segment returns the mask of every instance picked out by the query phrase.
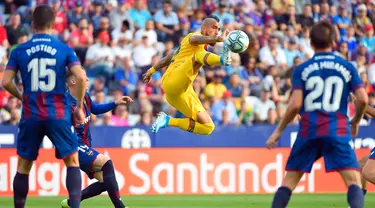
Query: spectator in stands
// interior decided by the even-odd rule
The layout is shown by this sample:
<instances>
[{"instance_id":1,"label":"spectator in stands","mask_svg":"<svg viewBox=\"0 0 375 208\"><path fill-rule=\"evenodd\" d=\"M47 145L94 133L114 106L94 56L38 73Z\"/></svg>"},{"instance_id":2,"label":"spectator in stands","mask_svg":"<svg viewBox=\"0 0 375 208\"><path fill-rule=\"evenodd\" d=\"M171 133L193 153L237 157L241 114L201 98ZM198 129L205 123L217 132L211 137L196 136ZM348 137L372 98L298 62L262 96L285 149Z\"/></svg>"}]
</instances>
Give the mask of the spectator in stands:
<instances>
[{"instance_id":1,"label":"spectator in stands","mask_svg":"<svg viewBox=\"0 0 375 208\"><path fill-rule=\"evenodd\" d=\"M10 110L10 119L2 123L5 125L13 125L15 126L19 124L20 118L20 111L18 109L14 108Z\"/></svg>"},{"instance_id":2,"label":"spectator in stands","mask_svg":"<svg viewBox=\"0 0 375 208\"><path fill-rule=\"evenodd\" d=\"M113 30L112 32L112 36L114 45L116 45L117 42L120 37L126 37L124 38L130 41L134 40L133 39L133 34L131 30L130 29L130 25L128 21L126 20L125 19L122 23L121 27L118 28Z\"/></svg>"},{"instance_id":3,"label":"spectator in stands","mask_svg":"<svg viewBox=\"0 0 375 208\"><path fill-rule=\"evenodd\" d=\"M103 117L102 119L98 119L98 120L95 125L104 126L114 126L114 124L112 120L112 111L110 111L108 112L104 114L103 113Z\"/></svg>"},{"instance_id":4,"label":"spectator in stands","mask_svg":"<svg viewBox=\"0 0 375 208\"><path fill-rule=\"evenodd\" d=\"M140 44L142 41L142 36L147 33L148 43L150 45L156 45L158 41L157 38L157 34L155 30L155 25L153 20L148 20L146 23L146 24L145 28L138 29L134 36L134 40L136 41L136 44Z\"/></svg>"},{"instance_id":5,"label":"spectator in stands","mask_svg":"<svg viewBox=\"0 0 375 208\"><path fill-rule=\"evenodd\" d=\"M227 89L223 83L222 83L224 75L222 72L218 71L214 73L213 81L206 85L206 86L204 89L204 93L206 97L206 99L210 100L211 103L213 103L221 99L225 91L227 91Z\"/></svg>"},{"instance_id":6,"label":"spectator in stands","mask_svg":"<svg viewBox=\"0 0 375 208\"><path fill-rule=\"evenodd\" d=\"M90 93L90 95L94 96L96 92L104 91L104 94L108 94L108 89L105 85L105 78L101 76L99 76L95 78L94 82L89 91Z\"/></svg>"},{"instance_id":7,"label":"spectator in stands","mask_svg":"<svg viewBox=\"0 0 375 208\"><path fill-rule=\"evenodd\" d=\"M207 15L205 16L210 16L212 14L216 11L216 6L214 2L212 1L214 0L204 0L201 5L200 7L202 11Z\"/></svg>"},{"instance_id":8,"label":"spectator in stands","mask_svg":"<svg viewBox=\"0 0 375 208\"><path fill-rule=\"evenodd\" d=\"M255 120L256 123L264 123L275 124L277 118L275 102L270 99L270 89L268 89L264 88L261 92L260 99L256 102L254 106Z\"/></svg>"},{"instance_id":9,"label":"spectator in stands","mask_svg":"<svg viewBox=\"0 0 375 208\"><path fill-rule=\"evenodd\" d=\"M28 34L28 32L27 30L21 23L20 15L16 13L14 15L13 13L10 17L9 23L5 28L7 32L7 37L10 45L18 44L17 43L17 38L18 38L20 33L24 33Z\"/></svg>"},{"instance_id":10,"label":"spectator in stands","mask_svg":"<svg viewBox=\"0 0 375 208\"><path fill-rule=\"evenodd\" d=\"M321 17L320 10L320 5L318 4L312 4L312 15L314 22L315 23L320 21L320 15Z\"/></svg>"},{"instance_id":11,"label":"spectator in stands","mask_svg":"<svg viewBox=\"0 0 375 208\"><path fill-rule=\"evenodd\" d=\"M74 30L77 26L80 19L89 19L89 17L88 15L84 13L83 4L83 2L79 0L78 0L74 3L74 7L73 10L69 11L68 14L68 22L70 31L74 31Z\"/></svg>"},{"instance_id":12,"label":"spectator in stands","mask_svg":"<svg viewBox=\"0 0 375 208\"><path fill-rule=\"evenodd\" d=\"M156 25L156 27L158 31L158 40L162 42L163 42L168 39L173 40L176 44L178 40L175 34L179 29L179 21L178 17L176 13L172 11L172 3L169 1L165 1L163 6L163 10L158 11L155 15L154 17Z\"/></svg>"},{"instance_id":13,"label":"spectator in stands","mask_svg":"<svg viewBox=\"0 0 375 208\"><path fill-rule=\"evenodd\" d=\"M202 23L203 23L203 18L204 20L205 15L204 11L202 9L198 9L194 15L192 20L191 21L190 26L190 30L191 32L195 32L200 31Z\"/></svg>"},{"instance_id":14,"label":"spectator in stands","mask_svg":"<svg viewBox=\"0 0 375 208\"><path fill-rule=\"evenodd\" d=\"M67 16L65 12L61 6L61 0L53 0L52 3L52 8L54 9L56 17L55 16L55 21L54 28L59 36L60 35L67 29L68 29L68 21Z\"/></svg>"},{"instance_id":15,"label":"spectator in stands","mask_svg":"<svg viewBox=\"0 0 375 208\"><path fill-rule=\"evenodd\" d=\"M355 36L355 30L353 26L349 26L347 30L346 35L341 37L341 41L343 41L347 42L348 46L349 53L350 52L352 52L356 50L357 48L357 42Z\"/></svg>"},{"instance_id":16,"label":"spectator in stands","mask_svg":"<svg viewBox=\"0 0 375 208\"><path fill-rule=\"evenodd\" d=\"M287 9L278 19L278 24L281 26L279 27L281 31L285 31L289 25L292 28L296 28L300 27L297 24L297 17L294 5L293 4L289 4L288 6L287 4ZM285 8L285 5L284 6Z\"/></svg>"},{"instance_id":17,"label":"spectator in stands","mask_svg":"<svg viewBox=\"0 0 375 208\"><path fill-rule=\"evenodd\" d=\"M111 119L114 126L129 126L129 124L128 119L127 121L128 115L127 106L125 105L117 105L114 110L114 114Z\"/></svg>"},{"instance_id":18,"label":"spectator in stands","mask_svg":"<svg viewBox=\"0 0 375 208\"><path fill-rule=\"evenodd\" d=\"M348 16L346 8L342 6L340 6L339 9L339 15L335 16L333 19L333 24L335 24L339 32L339 37L342 37L346 35L347 31L347 30L352 24L352 23Z\"/></svg>"},{"instance_id":19,"label":"spectator in stands","mask_svg":"<svg viewBox=\"0 0 375 208\"><path fill-rule=\"evenodd\" d=\"M303 13L298 16L297 19L297 23L301 25L303 27L313 27L311 26L315 23L314 22L312 15L312 11L311 4L305 4L303 9ZM297 2L299 2L298 0Z\"/></svg>"},{"instance_id":20,"label":"spectator in stands","mask_svg":"<svg viewBox=\"0 0 375 208\"><path fill-rule=\"evenodd\" d=\"M375 92L374 87L369 83L368 76L366 72L361 72L360 75L360 77L364 85L366 91L368 95L369 95L374 92Z\"/></svg>"},{"instance_id":21,"label":"spectator in stands","mask_svg":"<svg viewBox=\"0 0 375 208\"><path fill-rule=\"evenodd\" d=\"M151 67L152 57L157 54L157 50L155 45L149 45L148 37L148 33L144 33L142 36L142 39L141 44L137 45L134 49L133 47L133 58L132 56L135 65L141 72L141 74L146 71Z\"/></svg>"},{"instance_id":22,"label":"spectator in stands","mask_svg":"<svg viewBox=\"0 0 375 208\"><path fill-rule=\"evenodd\" d=\"M251 94L255 95L259 95L260 89L260 83L261 83L263 79L263 75L262 74L258 68L256 68L256 59L252 57L250 57L246 62L246 68L242 70L240 75L241 79L245 81L249 87L250 89Z\"/></svg>"},{"instance_id":23,"label":"spectator in stands","mask_svg":"<svg viewBox=\"0 0 375 208\"><path fill-rule=\"evenodd\" d=\"M217 16L220 20L220 24L222 27L225 20L228 24L233 24L235 20L235 19L234 15L228 12L229 8L228 2L224 1L220 1L219 6L219 8L217 12L213 13L213 15Z\"/></svg>"},{"instance_id":24,"label":"spectator in stands","mask_svg":"<svg viewBox=\"0 0 375 208\"><path fill-rule=\"evenodd\" d=\"M130 18L134 24L135 30L145 27L146 21L152 19L152 17L149 11L145 9L144 4L142 0L134 0L134 6L133 8L129 10L129 14Z\"/></svg>"},{"instance_id":25,"label":"spectator in stands","mask_svg":"<svg viewBox=\"0 0 375 208\"><path fill-rule=\"evenodd\" d=\"M303 54L299 51L297 47L298 47L297 44L294 39L290 39L288 43L287 44L287 48L284 50L287 62L288 67L292 67L294 59L297 57L300 57L301 59L305 59L304 58Z\"/></svg>"},{"instance_id":26,"label":"spectator in stands","mask_svg":"<svg viewBox=\"0 0 375 208\"><path fill-rule=\"evenodd\" d=\"M86 56L85 65L86 65L88 70L97 75L100 75L105 77L107 82L113 76L115 72L113 68L114 64L115 58L114 54L112 50L108 45L108 44L110 40L110 35L106 32L101 32L98 37L100 42L93 45L88 48Z\"/></svg>"},{"instance_id":27,"label":"spectator in stands","mask_svg":"<svg viewBox=\"0 0 375 208\"><path fill-rule=\"evenodd\" d=\"M359 74L363 72L364 72L368 71L365 69L367 68L366 61L366 57L364 55L360 54L358 54L356 58L356 60L354 60L351 62L353 65L357 70Z\"/></svg>"},{"instance_id":28,"label":"spectator in stands","mask_svg":"<svg viewBox=\"0 0 375 208\"><path fill-rule=\"evenodd\" d=\"M115 79L123 89L123 94L128 96L132 94L135 91L138 80L138 76L135 72L135 69L132 67L130 61L131 63L130 57L125 57L122 59L123 63L123 67L119 68L116 73L115 78Z\"/></svg>"},{"instance_id":29,"label":"spectator in stands","mask_svg":"<svg viewBox=\"0 0 375 208\"><path fill-rule=\"evenodd\" d=\"M223 93L223 97L213 103L211 109L213 122L218 125L219 124L223 125L232 124L239 124L239 120L237 115L237 111L235 105L231 99L232 97L231 91L228 90Z\"/></svg>"},{"instance_id":30,"label":"spectator in stands","mask_svg":"<svg viewBox=\"0 0 375 208\"><path fill-rule=\"evenodd\" d=\"M95 41L95 42L99 42L99 34L102 34L100 33L105 32L109 34L110 42L113 40L112 34L112 30L113 30L110 26L109 22L109 18L105 16L102 16L99 23L99 28L95 29L93 35L96 40Z\"/></svg>"},{"instance_id":31,"label":"spectator in stands","mask_svg":"<svg viewBox=\"0 0 375 208\"><path fill-rule=\"evenodd\" d=\"M267 66L271 65L275 65L279 67L277 68L285 68L287 64L287 60L284 51L279 46L279 40L277 37L273 36L270 38L269 45L262 48L259 53L260 59L263 64Z\"/></svg>"},{"instance_id":32,"label":"spectator in stands","mask_svg":"<svg viewBox=\"0 0 375 208\"><path fill-rule=\"evenodd\" d=\"M78 57L80 58L81 62L84 62L85 60L86 53L88 49L94 42L92 31L90 30L88 20L84 18L83 18L79 20L78 24L78 28L74 29L69 38L69 40L68 45L74 49Z\"/></svg>"},{"instance_id":33,"label":"spectator in stands","mask_svg":"<svg viewBox=\"0 0 375 208\"><path fill-rule=\"evenodd\" d=\"M90 18L94 27L94 30L97 30L99 28L99 24L101 20L104 16L103 11L104 13L103 4L100 0L94 0L92 3L93 9L92 13L89 14L89 18Z\"/></svg>"},{"instance_id":34,"label":"spectator in stands","mask_svg":"<svg viewBox=\"0 0 375 208\"><path fill-rule=\"evenodd\" d=\"M365 34L361 41L362 41L363 44L367 49L370 54L373 54L375 51L375 44L374 29L372 24L371 24L364 26L364 34Z\"/></svg>"},{"instance_id":35,"label":"spectator in stands","mask_svg":"<svg viewBox=\"0 0 375 208\"><path fill-rule=\"evenodd\" d=\"M129 14L127 10L127 6L124 1L119 1L119 5L110 11L109 15L108 16L110 20L111 26L114 30L121 28L123 25L125 20L126 21L128 22L127 28L133 30L134 26L132 25L131 20Z\"/></svg>"},{"instance_id":36,"label":"spectator in stands","mask_svg":"<svg viewBox=\"0 0 375 208\"><path fill-rule=\"evenodd\" d=\"M234 73L230 75L230 78L227 84L226 83L226 88L230 91L232 96L235 98L245 98L249 93L249 91L245 83L241 82L241 80L239 74L235 73Z\"/></svg>"},{"instance_id":37,"label":"spectator in stands","mask_svg":"<svg viewBox=\"0 0 375 208\"><path fill-rule=\"evenodd\" d=\"M314 52L310 44L310 28L307 27L303 27L302 30L302 36L299 40L300 44L300 50L307 59L311 58L313 56Z\"/></svg>"},{"instance_id":38,"label":"spectator in stands","mask_svg":"<svg viewBox=\"0 0 375 208\"><path fill-rule=\"evenodd\" d=\"M132 40L127 37L123 34L118 37L118 38L116 46L113 48L113 52L115 57L115 65L116 69L122 69L124 68L124 64L125 58L129 58L128 59L132 57L132 46L131 42ZM132 62L130 61L129 65L133 66Z\"/></svg>"},{"instance_id":39,"label":"spectator in stands","mask_svg":"<svg viewBox=\"0 0 375 208\"><path fill-rule=\"evenodd\" d=\"M370 62L372 59L371 55L368 51L367 47L365 46L363 42L361 42L357 48L356 51L350 54L352 55L351 60L357 60L357 56L360 55L362 55L366 57L366 64L370 63Z\"/></svg>"},{"instance_id":40,"label":"spectator in stands","mask_svg":"<svg viewBox=\"0 0 375 208\"><path fill-rule=\"evenodd\" d=\"M365 4L361 4L357 7L356 12L357 10L357 15L354 20L354 25L355 31L356 37L357 35L360 39L361 38L365 36L364 31L365 26L371 24L372 24L370 20L367 16L367 8Z\"/></svg>"},{"instance_id":41,"label":"spectator in stands","mask_svg":"<svg viewBox=\"0 0 375 208\"><path fill-rule=\"evenodd\" d=\"M351 61L351 58L350 53L348 49L348 43L344 41L341 41L338 46L338 50L334 53L337 55L349 61Z\"/></svg>"}]
</instances>

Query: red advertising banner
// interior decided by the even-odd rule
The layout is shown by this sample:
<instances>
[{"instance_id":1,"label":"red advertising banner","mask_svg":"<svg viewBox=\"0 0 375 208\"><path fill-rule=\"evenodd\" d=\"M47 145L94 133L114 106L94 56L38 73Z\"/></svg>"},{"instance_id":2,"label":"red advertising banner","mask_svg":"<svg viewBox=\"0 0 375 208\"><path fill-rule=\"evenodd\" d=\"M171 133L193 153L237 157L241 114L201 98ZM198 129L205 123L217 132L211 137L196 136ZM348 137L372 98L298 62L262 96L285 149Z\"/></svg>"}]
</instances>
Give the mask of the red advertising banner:
<instances>
[{"instance_id":1,"label":"red advertising banner","mask_svg":"<svg viewBox=\"0 0 375 208\"><path fill-rule=\"evenodd\" d=\"M118 148L104 149L97 150L111 157L114 162L121 195L147 195L170 194L222 194L226 193L241 194L274 193L281 184L285 173L284 168L290 149L278 149L270 150L259 148L189 148L149 149L122 149ZM54 149L41 149L39 156L30 174L29 195L40 196L47 196L67 195L65 183L66 169L62 161L55 159ZM343 193L347 190L338 173L325 173L324 161L320 159L314 164L312 172L304 176L294 192L306 193ZM0 166L0 196L12 196L12 185L17 165L16 149L1 149ZM83 181L83 188L96 180L90 181L82 171ZM369 149L359 149L356 154L361 157L369 152ZM374 187L370 186L368 191L375 191Z\"/></svg>"}]
</instances>

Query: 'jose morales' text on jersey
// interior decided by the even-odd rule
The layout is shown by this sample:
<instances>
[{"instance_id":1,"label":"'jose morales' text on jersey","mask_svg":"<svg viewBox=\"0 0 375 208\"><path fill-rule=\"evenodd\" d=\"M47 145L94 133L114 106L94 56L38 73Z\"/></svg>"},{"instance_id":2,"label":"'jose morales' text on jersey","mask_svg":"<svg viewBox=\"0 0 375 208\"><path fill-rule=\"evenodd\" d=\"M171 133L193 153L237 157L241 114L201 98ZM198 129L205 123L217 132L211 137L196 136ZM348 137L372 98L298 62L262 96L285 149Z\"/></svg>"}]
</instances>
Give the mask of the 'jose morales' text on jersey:
<instances>
[{"instance_id":1,"label":"'jose morales' text on jersey","mask_svg":"<svg viewBox=\"0 0 375 208\"><path fill-rule=\"evenodd\" d=\"M306 138L343 137L350 138L349 121L347 114L348 104L348 100L351 91L354 91L363 85L357 71L351 63L331 53L317 53L311 59L297 67L294 71L292 81L293 85L293 89L299 89L303 90L303 104L300 111L301 119L300 124L299 137Z\"/></svg>"},{"instance_id":2,"label":"'jose morales' text on jersey","mask_svg":"<svg viewBox=\"0 0 375 208\"><path fill-rule=\"evenodd\" d=\"M66 66L70 67L74 65L81 65L73 49L49 35L45 34L35 34L32 39L14 49L10 56L8 64L6 68L10 70L20 71L24 88L23 99L23 106L22 119L37 119L41 120L54 119L64 119L70 121L71 115L71 109L64 96L65 90Z\"/></svg>"}]
</instances>

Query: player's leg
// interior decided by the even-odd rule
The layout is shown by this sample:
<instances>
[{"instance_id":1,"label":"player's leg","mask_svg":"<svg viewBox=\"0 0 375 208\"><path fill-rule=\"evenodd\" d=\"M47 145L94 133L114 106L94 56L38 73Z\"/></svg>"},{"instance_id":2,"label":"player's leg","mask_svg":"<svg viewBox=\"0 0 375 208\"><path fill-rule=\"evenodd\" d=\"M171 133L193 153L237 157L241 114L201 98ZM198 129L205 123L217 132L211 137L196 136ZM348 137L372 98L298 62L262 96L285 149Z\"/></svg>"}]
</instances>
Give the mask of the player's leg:
<instances>
[{"instance_id":1,"label":"player's leg","mask_svg":"<svg viewBox=\"0 0 375 208\"><path fill-rule=\"evenodd\" d=\"M26 120L22 120L19 126L19 133L17 139L17 154L20 156L18 157L17 172L13 180L14 202L14 208L21 208L25 207L26 200L29 188L29 173L32 167L33 161L37 159L38 153L39 148L44 136L44 127L37 121Z\"/></svg>"},{"instance_id":2,"label":"player's leg","mask_svg":"<svg viewBox=\"0 0 375 208\"><path fill-rule=\"evenodd\" d=\"M78 139L75 133L70 121L62 120L49 120L51 121L46 121L46 125L48 125L47 131L47 135L55 147L56 154L56 158L63 159L65 164L67 167L66 185L69 195L69 200L72 208L79 208L81 199L81 182L82 184L81 174L79 166L78 153Z\"/></svg>"},{"instance_id":3,"label":"player's leg","mask_svg":"<svg viewBox=\"0 0 375 208\"><path fill-rule=\"evenodd\" d=\"M367 191L368 181L364 178L363 173L363 169L370 156L370 153L362 157L359 161L360 170L361 174L361 182L363 194L366 195ZM372 151L374 151L373 149Z\"/></svg>"},{"instance_id":4,"label":"player's leg","mask_svg":"<svg viewBox=\"0 0 375 208\"><path fill-rule=\"evenodd\" d=\"M348 188L347 196L347 200L351 208L363 208L364 204L364 197L361 184L361 176L359 171L359 167L356 155L349 143L349 139L342 138L324 139L324 147L323 152L325 163L327 173L333 171L338 171L341 175L345 183Z\"/></svg>"},{"instance_id":5,"label":"player's leg","mask_svg":"<svg viewBox=\"0 0 375 208\"><path fill-rule=\"evenodd\" d=\"M285 208L289 202L291 196L293 191L297 185L304 173L310 172L313 164L317 159L321 157L321 152L319 146L319 141L302 138L297 138L294 144L287 162L286 167L287 172L284 178L282 185L275 194L272 205L272 208Z\"/></svg>"},{"instance_id":6,"label":"player's leg","mask_svg":"<svg viewBox=\"0 0 375 208\"><path fill-rule=\"evenodd\" d=\"M110 198L115 208L125 208L125 206L121 200L119 192L118 184L115 175L115 171L112 160L109 157L102 154L99 154L93 164L92 167L93 170L102 170L95 175L100 182L101 177L102 178L103 184L106 191L107 191Z\"/></svg>"},{"instance_id":7,"label":"player's leg","mask_svg":"<svg viewBox=\"0 0 375 208\"><path fill-rule=\"evenodd\" d=\"M223 54L220 56L213 53L208 52L205 50L204 49L200 50L197 51L194 56L195 60L196 61L203 65L209 66L220 65L230 65L231 63L231 51L227 48L225 44L224 45Z\"/></svg>"},{"instance_id":8,"label":"player's leg","mask_svg":"<svg viewBox=\"0 0 375 208\"><path fill-rule=\"evenodd\" d=\"M166 94L166 98L168 103L184 114L188 118L173 118L168 116L162 112L158 114L158 116L153 125L153 131L156 132L161 128L168 126L178 127L179 128L186 131L191 132L198 134L206 135L211 134L215 127L215 126L210 117L204 108L199 99L191 87L189 87L187 91L182 95Z\"/></svg>"}]
</instances>

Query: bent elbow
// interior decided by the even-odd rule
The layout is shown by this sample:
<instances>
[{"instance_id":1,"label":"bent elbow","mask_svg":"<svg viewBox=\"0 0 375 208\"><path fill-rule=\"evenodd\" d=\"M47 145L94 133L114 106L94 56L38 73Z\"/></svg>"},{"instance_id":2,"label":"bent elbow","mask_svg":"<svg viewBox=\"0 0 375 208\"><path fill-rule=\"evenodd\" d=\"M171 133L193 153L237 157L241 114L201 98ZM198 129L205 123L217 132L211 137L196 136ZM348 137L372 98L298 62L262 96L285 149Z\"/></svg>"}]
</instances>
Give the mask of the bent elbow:
<instances>
[{"instance_id":1,"label":"bent elbow","mask_svg":"<svg viewBox=\"0 0 375 208\"><path fill-rule=\"evenodd\" d=\"M8 87L11 83L13 81L6 78L4 78L2 82L2 85L5 89L8 88Z\"/></svg>"}]
</instances>

